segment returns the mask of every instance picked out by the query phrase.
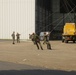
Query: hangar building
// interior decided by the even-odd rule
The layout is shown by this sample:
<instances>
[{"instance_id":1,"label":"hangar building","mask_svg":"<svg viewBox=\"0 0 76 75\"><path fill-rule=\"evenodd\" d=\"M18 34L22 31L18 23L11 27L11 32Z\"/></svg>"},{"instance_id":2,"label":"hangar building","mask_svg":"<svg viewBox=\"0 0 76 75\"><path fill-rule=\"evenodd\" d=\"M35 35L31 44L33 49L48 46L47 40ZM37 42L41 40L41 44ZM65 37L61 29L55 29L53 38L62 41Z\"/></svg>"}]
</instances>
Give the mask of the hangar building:
<instances>
[{"instance_id":1,"label":"hangar building","mask_svg":"<svg viewBox=\"0 0 76 75\"><path fill-rule=\"evenodd\" d=\"M51 32L50 39L61 39L62 31L63 27L66 22L76 22L76 4L75 0L0 0L0 39L11 39L11 35L14 30L16 34L18 31L21 35L21 39L27 39L29 38L29 34L34 33L32 32L37 32L35 33L40 34L40 32L44 32L47 31Z\"/></svg>"}]
</instances>

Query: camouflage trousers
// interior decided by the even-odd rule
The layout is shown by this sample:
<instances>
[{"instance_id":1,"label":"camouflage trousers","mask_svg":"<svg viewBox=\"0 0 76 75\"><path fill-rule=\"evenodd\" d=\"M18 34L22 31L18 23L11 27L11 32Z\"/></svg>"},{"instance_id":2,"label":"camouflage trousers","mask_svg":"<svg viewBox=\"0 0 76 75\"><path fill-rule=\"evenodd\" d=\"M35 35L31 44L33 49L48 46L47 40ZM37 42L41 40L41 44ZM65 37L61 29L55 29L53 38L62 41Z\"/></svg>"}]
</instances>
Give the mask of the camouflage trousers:
<instances>
[{"instance_id":1,"label":"camouflage trousers","mask_svg":"<svg viewBox=\"0 0 76 75\"><path fill-rule=\"evenodd\" d=\"M35 41L35 44L39 50L39 45L42 50L43 50L42 46L40 41Z\"/></svg>"},{"instance_id":2,"label":"camouflage trousers","mask_svg":"<svg viewBox=\"0 0 76 75\"><path fill-rule=\"evenodd\" d=\"M51 49L51 45L49 41L45 41L42 43L47 45L47 49Z\"/></svg>"}]
</instances>

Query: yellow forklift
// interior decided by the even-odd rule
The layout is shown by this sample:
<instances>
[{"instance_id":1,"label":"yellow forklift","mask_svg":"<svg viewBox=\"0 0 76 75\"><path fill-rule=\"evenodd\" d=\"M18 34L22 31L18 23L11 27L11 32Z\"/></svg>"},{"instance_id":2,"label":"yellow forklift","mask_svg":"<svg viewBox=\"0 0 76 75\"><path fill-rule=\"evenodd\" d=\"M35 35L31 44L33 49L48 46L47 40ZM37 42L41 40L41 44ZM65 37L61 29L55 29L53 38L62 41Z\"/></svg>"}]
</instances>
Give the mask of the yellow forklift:
<instances>
[{"instance_id":1,"label":"yellow forklift","mask_svg":"<svg viewBox=\"0 0 76 75\"><path fill-rule=\"evenodd\" d=\"M75 23L67 23L64 25L62 37L62 42L68 43L69 41L73 41L74 44L76 40L76 27Z\"/></svg>"}]
</instances>

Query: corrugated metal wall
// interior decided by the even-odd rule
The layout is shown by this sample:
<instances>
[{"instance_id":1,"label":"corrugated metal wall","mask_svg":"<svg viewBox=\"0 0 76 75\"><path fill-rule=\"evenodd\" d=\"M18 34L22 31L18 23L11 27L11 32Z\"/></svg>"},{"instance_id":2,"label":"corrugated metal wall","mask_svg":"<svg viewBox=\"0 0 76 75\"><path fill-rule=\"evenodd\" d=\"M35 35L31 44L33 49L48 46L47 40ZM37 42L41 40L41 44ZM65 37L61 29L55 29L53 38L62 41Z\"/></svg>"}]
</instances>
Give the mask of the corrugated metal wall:
<instances>
[{"instance_id":1,"label":"corrugated metal wall","mask_svg":"<svg viewBox=\"0 0 76 75\"><path fill-rule=\"evenodd\" d=\"M35 0L0 0L0 39L11 39L11 35L14 30L16 34L18 31L21 35L21 39L28 39L29 35L29 33L35 32Z\"/></svg>"}]
</instances>

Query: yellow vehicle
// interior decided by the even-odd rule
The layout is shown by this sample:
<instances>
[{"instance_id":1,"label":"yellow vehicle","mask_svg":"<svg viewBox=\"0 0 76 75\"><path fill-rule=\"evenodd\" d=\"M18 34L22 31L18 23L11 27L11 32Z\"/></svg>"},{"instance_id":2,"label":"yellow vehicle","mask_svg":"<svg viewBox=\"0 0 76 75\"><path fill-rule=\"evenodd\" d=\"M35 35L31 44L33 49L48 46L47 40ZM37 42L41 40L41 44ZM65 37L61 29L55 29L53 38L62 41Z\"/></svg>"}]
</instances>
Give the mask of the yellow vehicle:
<instances>
[{"instance_id":1,"label":"yellow vehicle","mask_svg":"<svg viewBox=\"0 0 76 75\"><path fill-rule=\"evenodd\" d=\"M74 44L76 40L76 27L75 23L67 23L64 25L62 37L62 42L68 43L68 41L73 41Z\"/></svg>"}]
</instances>

